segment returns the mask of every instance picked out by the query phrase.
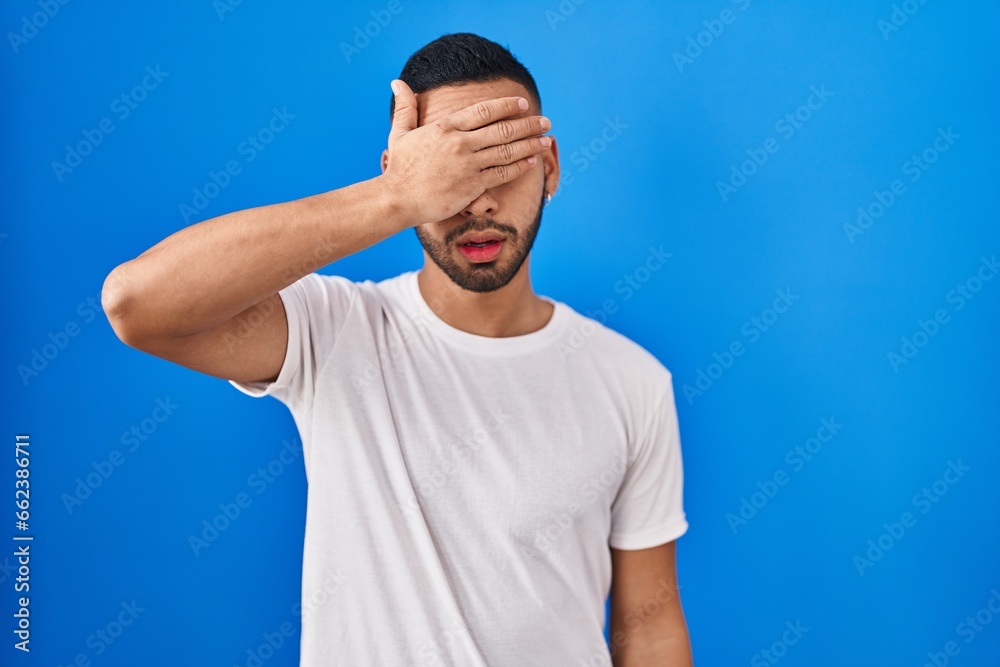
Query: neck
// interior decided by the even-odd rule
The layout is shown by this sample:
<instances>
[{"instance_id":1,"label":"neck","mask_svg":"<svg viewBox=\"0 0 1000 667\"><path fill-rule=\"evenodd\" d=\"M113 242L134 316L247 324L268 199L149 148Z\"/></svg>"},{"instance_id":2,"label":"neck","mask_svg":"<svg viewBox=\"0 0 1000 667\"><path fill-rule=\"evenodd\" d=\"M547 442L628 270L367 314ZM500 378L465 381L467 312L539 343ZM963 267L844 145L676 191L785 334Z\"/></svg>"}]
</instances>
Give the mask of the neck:
<instances>
[{"instance_id":1,"label":"neck","mask_svg":"<svg viewBox=\"0 0 1000 667\"><path fill-rule=\"evenodd\" d=\"M417 282L421 293L430 308L438 317L451 326L468 333L488 337L506 337L524 335L539 330L547 324L553 315L554 306L534 293L529 278L527 258L514 278L505 286L493 292L485 293L470 292L459 287L431 261L425 261L425 266L417 273Z\"/></svg>"}]
</instances>

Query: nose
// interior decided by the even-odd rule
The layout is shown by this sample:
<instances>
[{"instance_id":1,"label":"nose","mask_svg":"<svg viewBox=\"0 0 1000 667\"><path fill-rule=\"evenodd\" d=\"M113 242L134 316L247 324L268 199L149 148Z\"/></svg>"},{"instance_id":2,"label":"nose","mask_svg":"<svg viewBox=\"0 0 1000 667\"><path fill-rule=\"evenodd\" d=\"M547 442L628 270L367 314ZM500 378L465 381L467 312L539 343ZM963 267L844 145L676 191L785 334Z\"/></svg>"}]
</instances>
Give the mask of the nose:
<instances>
[{"instance_id":1,"label":"nose","mask_svg":"<svg viewBox=\"0 0 1000 667\"><path fill-rule=\"evenodd\" d=\"M498 210L498 203L488 189L478 197L467 205L462 212L463 217L470 218L491 217L496 215Z\"/></svg>"}]
</instances>

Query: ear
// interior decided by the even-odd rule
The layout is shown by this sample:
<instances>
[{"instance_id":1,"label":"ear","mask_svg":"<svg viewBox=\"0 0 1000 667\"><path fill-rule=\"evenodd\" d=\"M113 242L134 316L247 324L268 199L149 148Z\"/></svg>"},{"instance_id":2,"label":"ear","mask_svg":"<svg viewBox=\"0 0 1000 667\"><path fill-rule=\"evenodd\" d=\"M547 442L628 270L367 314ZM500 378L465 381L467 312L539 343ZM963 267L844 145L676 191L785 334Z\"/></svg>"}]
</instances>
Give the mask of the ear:
<instances>
[{"instance_id":1,"label":"ear","mask_svg":"<svg viewBox=\"0 0 1000 667\"><path fill-rule=\"evenodd\" d=\"M551 135L544 135L550 137L552 141L548 149L539 154L545 175L544 190L547 194L554 195L559 185L560 171L557 142L555 137Z\"/></svg>"},{"instance_id":2,"label":"ear","mask_svg":"<svg viewBox=\"0 0 1000 667\"><path fill-rule=\"evenodd\" d=\"M384 149L382 153L381 162L381 167L382 173L385 173L387 167L388 161L388 149Z\"/></svg>"}]
</instances>

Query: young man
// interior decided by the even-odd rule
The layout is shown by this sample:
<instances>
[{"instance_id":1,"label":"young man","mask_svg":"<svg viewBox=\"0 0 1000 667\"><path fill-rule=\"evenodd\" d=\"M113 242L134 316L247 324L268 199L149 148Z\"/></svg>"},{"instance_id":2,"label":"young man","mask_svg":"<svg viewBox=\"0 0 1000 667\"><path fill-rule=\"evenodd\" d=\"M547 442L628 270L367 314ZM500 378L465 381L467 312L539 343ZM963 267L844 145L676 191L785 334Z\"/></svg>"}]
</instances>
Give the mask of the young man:
<instances>
[{"instance_id":1,"label":"young man","mask_svg":"<svg viewBox=\"0 0 1000 667\"><path fill-rule=\"evenodd\" d=\"M457 665L465 667L605 665L690 666L691 650L676 581L674 540L688 529L682 505L682 462L671 375L657 359L635 343L558 301L532 292L528 259L546 203L559 181L558 152L532 76L504 47L475 35L464 33L443 36L413 54L392 86L391 128L378 177L304 199L231 213L183 229L110 273L103 302L117 336L133 347L231 382L250 396L272 396L289 406L301 435L309 485L303 563L301 665ZM377 283L314 273L318 269L412 226L425 251L424 267ZM611 651L604 641L604 603L611 589Z\"/></svg>"}]
</instances>

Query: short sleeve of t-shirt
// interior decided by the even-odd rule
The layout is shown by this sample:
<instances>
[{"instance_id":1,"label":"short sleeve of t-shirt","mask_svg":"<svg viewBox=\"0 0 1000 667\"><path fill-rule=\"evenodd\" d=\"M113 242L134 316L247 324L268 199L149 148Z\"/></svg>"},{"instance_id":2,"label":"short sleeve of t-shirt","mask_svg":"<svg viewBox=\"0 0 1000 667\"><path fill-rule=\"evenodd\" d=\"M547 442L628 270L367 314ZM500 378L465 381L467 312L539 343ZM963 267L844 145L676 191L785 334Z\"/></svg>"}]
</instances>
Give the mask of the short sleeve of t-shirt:
<instances>
[{"instance_id":1,"label":"short sleeve of t-shirt","mask_svg":"<svg viewBox=\"0 0 1000 667\"><path fill-rule=\"evenodd\" d=\"M344 277L311 273L278 292L285 310L288 330L288 339L283 363L277 379L272 383L228 381L237 389L252 397L273 396L291 408L301 405L311 405L316 381L325 361L331 354L350 315L358 289L355 283Z\"/></svg>"},{"instance_id":2,"label":"short sleeve of t-shirt","mask_svg":"<svg viewBox=\"0 0 1000 667\"><path fill-rule=\"evenodd\" d=\"M617 549L629 550L649 548L669 542L683 535L689 529L683 506L683 473L678 422L672 380L668 379L666 391L657 402L645 432L639 434L636 448L611 509L611 533L609 539L610 546Z\"/></svg>"}]
</instances>

